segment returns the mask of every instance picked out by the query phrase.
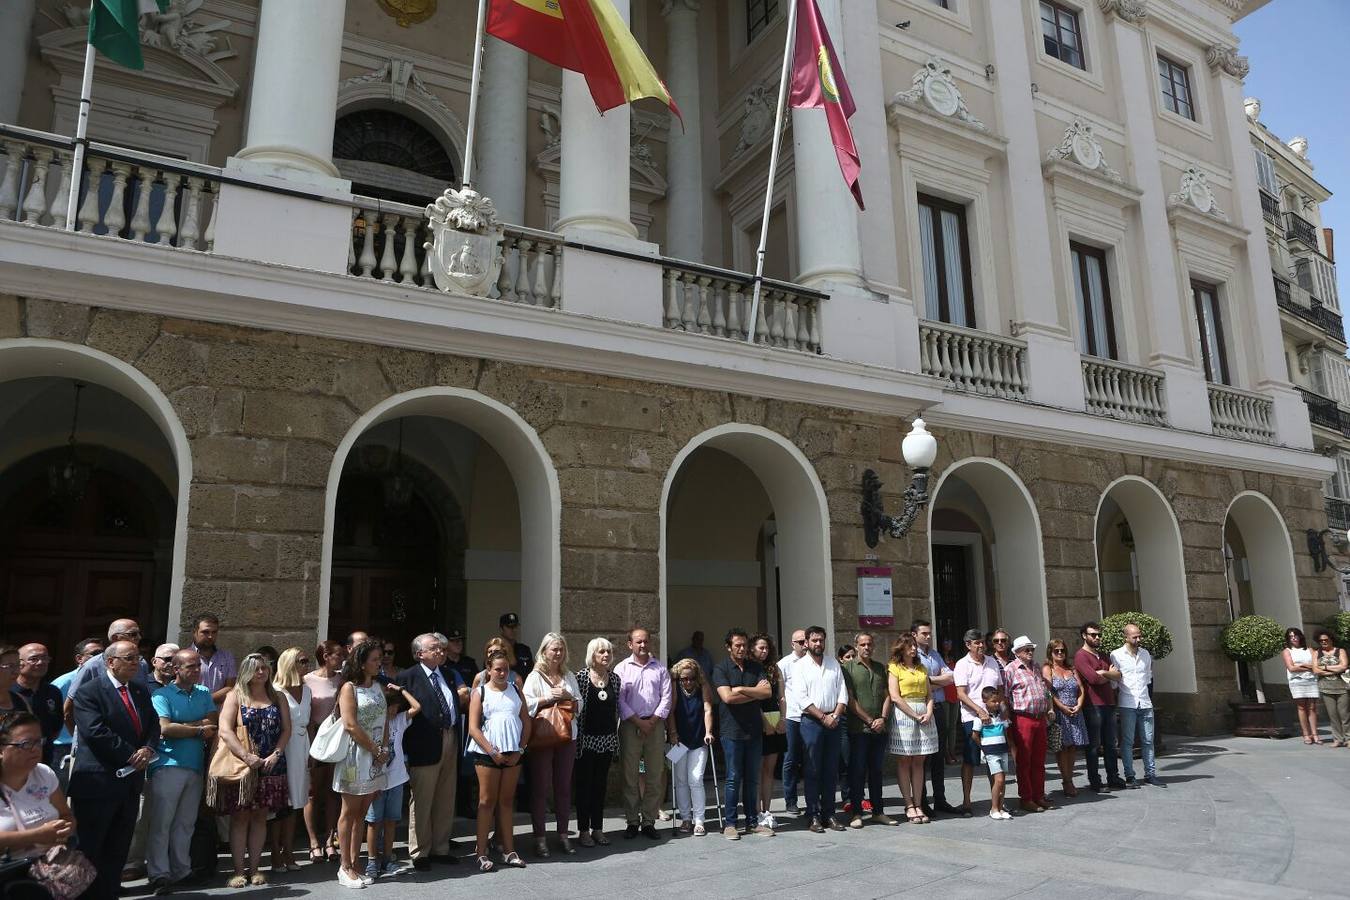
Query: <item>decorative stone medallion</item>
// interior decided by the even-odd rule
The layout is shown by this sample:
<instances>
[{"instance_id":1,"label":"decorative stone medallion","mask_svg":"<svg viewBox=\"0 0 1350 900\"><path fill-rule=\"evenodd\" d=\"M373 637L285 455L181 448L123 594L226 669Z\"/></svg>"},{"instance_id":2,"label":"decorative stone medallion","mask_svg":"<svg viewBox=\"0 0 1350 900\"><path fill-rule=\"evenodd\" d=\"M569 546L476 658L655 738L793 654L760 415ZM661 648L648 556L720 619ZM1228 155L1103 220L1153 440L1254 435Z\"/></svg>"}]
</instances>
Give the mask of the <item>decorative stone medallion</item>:
<instances>
[{"instance_id":1,"label":"decorative stone medallion","mask_svg":"<svg viewBox=\"0 0 1350 900\"><path fill-rule=\"evenodd\" d=\"M504 228L499 222L495 206L491 200L470 188L459 189L449 188L427 208L434 240L423 245L428 252L428 264L438 287L443 291L455 291L485 297L497 280L503 261L502 244Z\"/></svg>"},{"instance_id":2,"label":"decorative stone medallion","mask_svg":"<svg viewBox=\"0 0 1350 900\"><path fill-rule=\"evenodd\" d=\"M970 113L953 76L950 66L938 56L931 56L913 77L911 89L896 94L891 101L913 106L922 105L944 117L957 119L977 129L985 130L986 126Z\"/></svg>"},{"instance_id":3,"label":"decorative stone medallion","mask_svg":"<svg viewBox=\"0 0 1350 900\"><path fill-rule=\"evenodd\" d=\"M437 9L437 0L377 0L378 5L386 14L395 19L399 26L405 27L422 22L434 15Z\"/></svg>"},{"instance_id":4,"label":"decorative stone medallion","mask_svg":"<svg viewBox=\"0 0 1350 900\"><path fill-rule=\"evenodd\" d=\"M1103 149L1091 125L1076 116L1065 132L1059 145L1049 151L1046 158L1051 161L1071 160L1086 169L1100 172L1107 177L1116 181L1121 180L1121 174L1107 164Z\"/></svg>"},{"instance_id":5,"label":"decorative stone medallion","mask_svg":"<svg viewBox=\"0 0 1350 900\"><path fill-rule=\"evenodd\" d=\"M1168 196L1167 201L1169 207L1188 205L1202 213L1218 219L1226 219L1225 215L1218 207L1212 190L1208 184L1205 173L1192 165L1183 172L1178 190Z\"/></svg>"}]
</instances>

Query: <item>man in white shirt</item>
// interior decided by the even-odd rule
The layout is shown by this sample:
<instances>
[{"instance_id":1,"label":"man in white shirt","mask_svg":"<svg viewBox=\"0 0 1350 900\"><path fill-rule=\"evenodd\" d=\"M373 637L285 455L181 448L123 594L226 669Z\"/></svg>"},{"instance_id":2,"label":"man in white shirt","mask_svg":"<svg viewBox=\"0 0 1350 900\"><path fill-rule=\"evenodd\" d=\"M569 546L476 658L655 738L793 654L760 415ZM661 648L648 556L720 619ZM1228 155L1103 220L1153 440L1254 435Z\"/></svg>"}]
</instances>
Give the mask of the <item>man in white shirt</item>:
<instances>
[{"instance_id":1,"label":"man in white shirt","mask_svg":"<svg viewBox=\"0 0 1350 900\"><path fill-rule=\"evenodd\" d=\"M838 662L825 652L825 629L819 626L811 626L805 630L807 654L791 665L792 677L788 687L788 708L790 720L795 711L805 755L804 768L806 814L810 822L809 829L816 834L829 830L843 831L846 827L834 818L837 781L845 712L848 704L847 686Z\"/></svg>"},{"instance_id":2,"label":"man in white shirt","mask_svg":"<svg viewBox=\"0 0 1350 900\"><path fill-rule=\"evenodd\" d=\"M783 784L786 812L795 815L800 811L797 802L797 795L802 761L804 757L799 726L801 710L793 706L794 701L791 689L792 678L791 673L795 663L806 655L806 638L804 629L796 629L791 636L791 651L779 660L778 667L781 674L785 693L785 709L787 718L785 733L787 746L783 755L781 776Z\"/></svg>"},{"instance_id":3,"label":"man in white shirt","mask_svg":"<svg viewBox=\"0 0 1350 900\"><path fill-rule=\"evenodd\" d=\"M1152 701L1148 690L1152 680L1152 657L1148 650L1140 645L1141 631L1138 626L1131 623L1124 627L1124 644L1110 654L1112 662L1121 673L1118 685L1117 708L1120 718L1120 753L1127 787L1133 789L1139 788L1134 771L1133 749L1137 727L1142 731L1141 740L1145 780L1150 786L1163 787L1156 774L1154 746L1154 714Z\"/></svg>"}]
</instances>

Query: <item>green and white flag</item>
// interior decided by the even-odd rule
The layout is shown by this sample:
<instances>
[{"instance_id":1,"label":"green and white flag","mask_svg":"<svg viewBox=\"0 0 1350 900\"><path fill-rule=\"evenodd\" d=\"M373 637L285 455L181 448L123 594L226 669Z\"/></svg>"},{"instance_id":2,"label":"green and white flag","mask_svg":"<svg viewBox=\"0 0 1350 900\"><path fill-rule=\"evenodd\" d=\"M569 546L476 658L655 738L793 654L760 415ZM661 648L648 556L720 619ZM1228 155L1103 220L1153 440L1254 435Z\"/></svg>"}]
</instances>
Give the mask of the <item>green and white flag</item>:
<instances>
[{"instance_id":1,"label":"green and white flag","mask_svg":"<svg viewBox=\"0 0 1350 900\"><path fill-rule=\"evenodd\" d=\"M90 14L88 36L88 43L114 62L131 69L144 69L144 63L141 51L140 32L140 20L143 13L168 12L169 0L92 0Z\"/></svg>"}]
</instances>

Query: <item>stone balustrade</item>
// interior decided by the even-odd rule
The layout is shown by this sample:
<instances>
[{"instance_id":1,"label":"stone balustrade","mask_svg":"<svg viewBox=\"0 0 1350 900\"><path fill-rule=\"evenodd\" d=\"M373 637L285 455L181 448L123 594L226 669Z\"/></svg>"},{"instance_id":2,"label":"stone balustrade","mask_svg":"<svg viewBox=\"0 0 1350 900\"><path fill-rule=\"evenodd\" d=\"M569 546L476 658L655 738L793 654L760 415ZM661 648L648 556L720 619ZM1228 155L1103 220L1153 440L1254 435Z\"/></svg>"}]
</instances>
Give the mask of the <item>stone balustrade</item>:
<instances>
[{"instance_id":1,"label":"stone balustrade","mask_svg":"<svg viewBox=\"0 0 1350 900\"><path fill-rule=\"evenodd\" d=\"M1167 420L1164 392L1164 375L1153 370L1103 358L1085 357L1082 361L1082 367L1087 411L1092 414L1148 424L1165 425Z\"/></svg>"},{"instance_id":2,"label":"stone balustrade","mask_svg":"<svg viewBox=\"0 0 1350 900\"><path fill-rule=\"evenodd\" d=\"M1210 409L1213 431L1215 435L1263 443L1274 443L1273 400L1259 394L1223 385L1210 383L1208 387Z\"/></svg>"},{"instance_id":3,"label":"stone balustrade","mask_svg":"<svg viewBox=\"0 0 1350 900\"><path fill-rule=\"evenodd\" d=\"M92 142L86 157L74 230L134 241L209 252L214 248L214 230L220 172L216 169ZM68 196L73 175L73 153L69 139L11 126L0 126L0 219L62 229L67 227Z\"/></svg>"},{"instance_id":4,"label":"stone balustrade","mask_svg":"<svg viewBox=\"0 0 1350 900\"><path fill-rule=\"evenodd\" d=\"M920 356L922 372L948 382L960 390L1003 399L1027 400L1026 342L976 330L929 320L920 322Z\"/></svg>"},{"instance_id":5,"label":"stone balustrade","mask_svg":"<svg viewBox=\"0 0 1350 900\"><path fill-rule=\"evenodd\" d=\"M823 351L820 324L820 304L827 296L798 286L766 279L761 290L760 304L751 323L754 279L740 273L665 259L663 266L665 283L663 314L663 325L669 329L746 340L751 328L757 344L819 354Z\"/></svg>"}]
</instances>

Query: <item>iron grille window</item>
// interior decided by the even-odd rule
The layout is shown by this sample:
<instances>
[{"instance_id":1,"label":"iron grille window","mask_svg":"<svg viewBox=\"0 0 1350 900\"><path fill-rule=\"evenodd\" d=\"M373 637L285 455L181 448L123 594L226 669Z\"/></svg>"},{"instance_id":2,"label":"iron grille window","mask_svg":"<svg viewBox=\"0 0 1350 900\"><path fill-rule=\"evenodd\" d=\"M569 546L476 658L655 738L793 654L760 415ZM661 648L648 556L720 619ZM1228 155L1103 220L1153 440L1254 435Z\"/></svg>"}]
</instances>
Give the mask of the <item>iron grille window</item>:
<instances>
[{"instance_id":1,"label":"iron grille window","mask_svg":"<svg viewBox=\"0 0 1350 900\"><path fill-rule=\"evenodd\" d=\"M747 32L747 43L754 40L759 34L763 32L778 13L779 5L778 0L746 0Z\"/></svg>"},{"instance_id":2,"label":"iron grille window","mask_svg":"<svg viewBox=\"0 0 1350 900\"><path fill-rule=\"evenodd\" d=\"M1079 17L1076 11L1051 0L1040 0L1040 15L1045 51L1049 55L1077 68L1085 69L1085 65Z\"/></svg>"},{"instance_id":3,"label":"iron grille window","mask_svg":"<svg viewBox=\"0 0 1350 900\"><path fill-rule=\"evenodd\" d=\"M1157 59L1160 82L1165 108L1192 121L1196 119L1192 97L1188 67L1160 55Z\"/></svg>"},{"instance_id":4,"label":"iron grille window","mask_svg":"<svg viewBox=\"0 0 1350 900\"><path fill-rule=\"evenodd\" d=\"M965 209L962 205L920 193L918 200L922 260L925 291L925 318L966 327L976 327L971 273L971 261Z\"/></svg>"}]
</instances>

